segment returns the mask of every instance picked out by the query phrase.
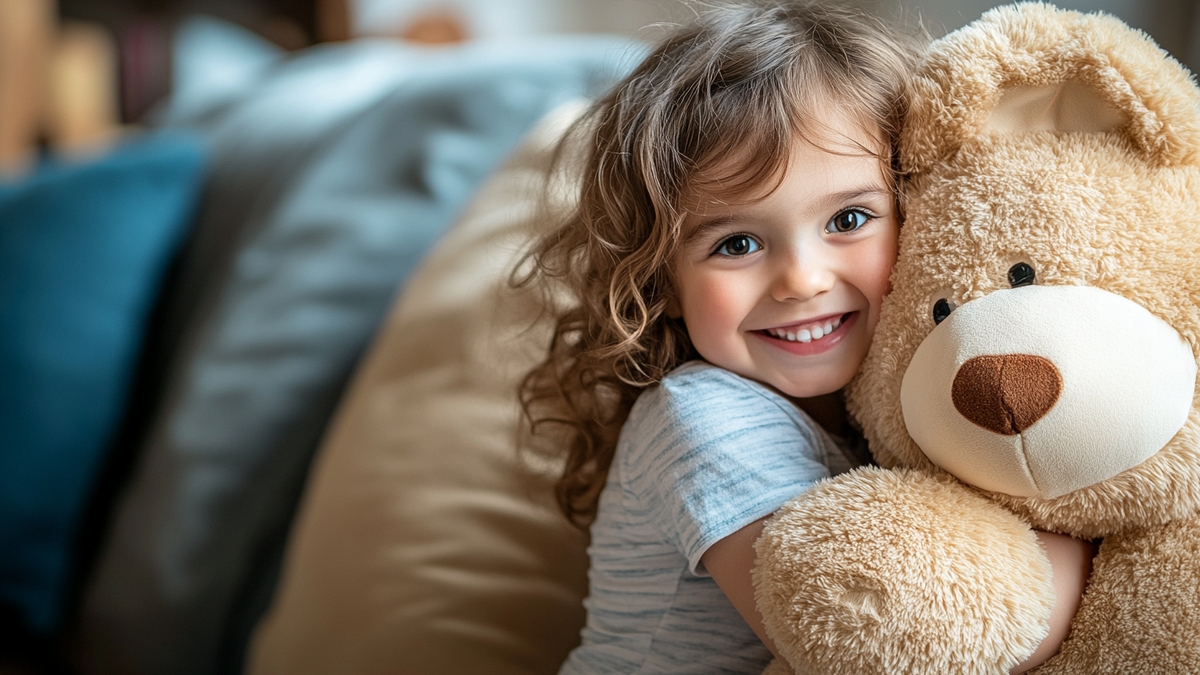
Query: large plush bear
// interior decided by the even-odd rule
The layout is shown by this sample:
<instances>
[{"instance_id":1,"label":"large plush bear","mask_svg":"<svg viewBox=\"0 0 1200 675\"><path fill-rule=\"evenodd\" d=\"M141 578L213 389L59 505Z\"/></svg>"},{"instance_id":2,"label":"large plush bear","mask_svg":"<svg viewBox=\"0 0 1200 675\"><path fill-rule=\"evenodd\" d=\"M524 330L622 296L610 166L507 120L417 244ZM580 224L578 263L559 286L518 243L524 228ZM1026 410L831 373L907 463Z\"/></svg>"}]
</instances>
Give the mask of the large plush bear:
<instances>
[{"instance_id":1,"label":"large plush bear","mask_svg":"<svg viewBox=\"0 0 1200 675\"><path fill-rule=\"evenodd\" d=\"M1200 672L1200 402L1197 386L1200 321L1200 97L1186 70L1142 34L1107 16L1062 11L1039 3L993 9L977 22L934 43L921 69L913 110L899 149L906 185L899 259L870 354L846 398L880 465L823 482L779 511L759 541L755 583L768 633L798 674L1003 673L1031 654L1046 634L1053 597L1050 566L1031 528L1102 540L1086 593L1062 650L1034 673L1149 675Z\"/></svg>"}]
</instances>

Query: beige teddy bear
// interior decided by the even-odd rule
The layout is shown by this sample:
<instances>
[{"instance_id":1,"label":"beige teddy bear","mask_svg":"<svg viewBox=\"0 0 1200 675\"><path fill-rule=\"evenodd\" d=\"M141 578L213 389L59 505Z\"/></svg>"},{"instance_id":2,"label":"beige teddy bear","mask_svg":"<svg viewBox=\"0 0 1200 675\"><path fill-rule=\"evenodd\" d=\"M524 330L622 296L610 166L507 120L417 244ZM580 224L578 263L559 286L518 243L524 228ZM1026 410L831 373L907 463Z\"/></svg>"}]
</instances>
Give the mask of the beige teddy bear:
<instances>
[{"instance_id":1,"label":"beige teddy bear","mask_svg":"<svg viewBox=\"0 0 1200 675\"><path fill-rule=\"evenodd\" d=\"M924 64L899 154L908 176L900 255L870 354L846 398L882 468L865 468L822 483L778 512L759 542L755 585L768 633L797 673L1004 673L1031 654L1045 636L1054 599L1050 566L1031 527L1102 540L1083 602L1061 651L1034 673L1200 674L1200 397L1197 386L1200 320L1200 95L1186 71L1142 34L1112 18L1025 4L992 10L977 22L934 43Z\"/></svg>"}]
</instances>

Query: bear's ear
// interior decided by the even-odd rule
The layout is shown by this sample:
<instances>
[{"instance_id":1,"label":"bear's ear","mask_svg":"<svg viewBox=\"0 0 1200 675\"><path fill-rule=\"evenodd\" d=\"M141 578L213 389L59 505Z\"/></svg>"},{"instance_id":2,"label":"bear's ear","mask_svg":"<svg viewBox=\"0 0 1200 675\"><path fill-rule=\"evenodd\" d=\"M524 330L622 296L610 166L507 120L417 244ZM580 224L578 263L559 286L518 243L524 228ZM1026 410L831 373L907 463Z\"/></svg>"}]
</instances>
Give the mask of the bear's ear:
<instances>
[{"instance_id":1,"label":"bear's ear","mask_svg":"<svg viewBox=\"0 0 1200 675\"><path fill-rule=\"evenodd\" d=\"M1163 166L1200 163L1200 95L1187 70L1154 44L1148 36L1109 16L1060 10L1044 4L1032 3L1002 7L989 12L976 22L933 43L916 79L910 111L900 142L901 165L907 173L919 173L944 160L975 136L1049 130L1064 132L1107 132L1123 135L1148 162Z\"/></svg>"}]
</instances>

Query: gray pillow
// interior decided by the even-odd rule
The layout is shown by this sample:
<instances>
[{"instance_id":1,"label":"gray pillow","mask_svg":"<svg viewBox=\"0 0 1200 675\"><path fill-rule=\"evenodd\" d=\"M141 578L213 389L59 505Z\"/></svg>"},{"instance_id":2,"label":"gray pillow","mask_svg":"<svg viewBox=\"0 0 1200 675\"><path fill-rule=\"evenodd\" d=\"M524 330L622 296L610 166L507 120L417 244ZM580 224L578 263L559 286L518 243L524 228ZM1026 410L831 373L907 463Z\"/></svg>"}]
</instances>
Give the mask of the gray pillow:
<instances>
[{"instance_id":1,"label":"gray pillow","mask_svg":"<svg viewBox=\"0 0 1200 675\"><path fill-rule=\"evenodd\" d=\"M185 675L239 671L245 637L268 599L287 528L312 453L349 374L403 280L479 184L542 115L567 100L598 94L628 64L631 51L625 41L608 38L539 38L517 44L482 43L451 50L420 50L387 44L325 48L267 74L289 82L269 82L209 120L215 140L214 172L197 238L194 288L178 349L167 366L165 390L82 607L79 624L79 664L85 671ZM340 105L342 112L314 123L314 112ZM376 101L356 112L344 100Z\"/></svg>"}]
</instances>

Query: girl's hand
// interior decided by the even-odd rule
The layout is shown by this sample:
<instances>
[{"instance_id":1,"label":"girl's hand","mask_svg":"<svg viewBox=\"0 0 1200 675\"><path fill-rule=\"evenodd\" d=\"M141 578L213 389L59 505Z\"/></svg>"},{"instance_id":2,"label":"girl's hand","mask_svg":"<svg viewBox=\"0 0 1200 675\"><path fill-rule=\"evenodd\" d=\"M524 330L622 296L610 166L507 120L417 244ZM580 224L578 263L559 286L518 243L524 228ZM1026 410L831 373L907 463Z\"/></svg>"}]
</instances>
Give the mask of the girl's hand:
<instances>
[{"instance_id":1,"label":"girl's hand","mask_svg":"<svg viewBox=\"0 0 1200 675\"><path fill-rule=\"evenodd\" d=\"M1038 531L1037 536L1051 563L1056 602L1051 614L1049 634L1029 658L1016 666L1010 671L1011 675L1024 673L1040 665L1056 654L1069 632L1072 621L1078 609L1091 572L1092 560L1096 553L1096 547L1093 542L1074 538L1064 535Z\"/></svg>"}]
</instances>

